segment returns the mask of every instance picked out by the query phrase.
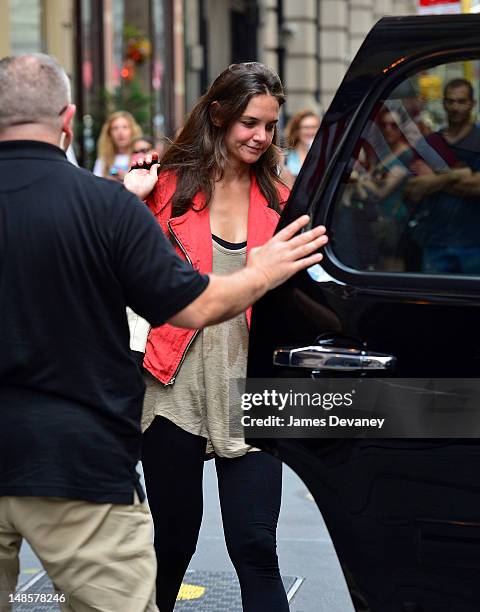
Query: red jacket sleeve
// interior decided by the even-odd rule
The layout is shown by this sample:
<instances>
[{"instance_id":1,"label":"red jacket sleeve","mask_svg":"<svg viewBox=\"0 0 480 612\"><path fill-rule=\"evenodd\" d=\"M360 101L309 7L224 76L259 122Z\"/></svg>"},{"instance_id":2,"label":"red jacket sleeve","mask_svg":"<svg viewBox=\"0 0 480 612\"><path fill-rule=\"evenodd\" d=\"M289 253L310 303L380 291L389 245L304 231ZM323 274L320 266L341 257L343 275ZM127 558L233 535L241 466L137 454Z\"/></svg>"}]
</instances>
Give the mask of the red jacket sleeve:
<instances>
[{"instance_id":1,"label":"red jacket sleeve","mask_svg":"<svg viewBox=\"0 0 480 612\"><path fill-rule=\"evenodd\" d=\"M149 209L153 213L165 234L168 234L168 230L167 223L171 216L172 203L172 199L175 192L177 180L174 174L170 172L164 172L159 175L156 185L145 201Z\"/></svg>"}]
</instances>

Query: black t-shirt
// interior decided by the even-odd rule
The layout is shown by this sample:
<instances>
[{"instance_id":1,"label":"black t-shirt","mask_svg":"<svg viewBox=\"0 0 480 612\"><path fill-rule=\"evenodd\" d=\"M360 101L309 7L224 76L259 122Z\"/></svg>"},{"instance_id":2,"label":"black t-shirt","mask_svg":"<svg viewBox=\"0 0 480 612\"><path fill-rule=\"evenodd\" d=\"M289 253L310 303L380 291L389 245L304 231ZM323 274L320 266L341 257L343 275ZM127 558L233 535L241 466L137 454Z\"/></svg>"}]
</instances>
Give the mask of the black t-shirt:
<instances>
[{"instance_id":1,"label":"black t-shirt","mask_svg":"<svg viewBox=\"0 0 480 612\"><path fill-rule=\"evenodd\" d=\"M207 286L208 280L178 258L146 206L119 184L96 176L69 163L60 148L35 141L0 142L0 495L53 496L113 503L132 503L135 488L140 492L135 467L140 455L140 419L144 389L142 378L129 350L129 333L125 309L127 304L156 327L194 300Z\"/></svg>"},{"instance_id":2,"label":"black t-shirt","mask_svg":"<svg viewBox=\"0 0 480 612\"><path fill-rule=\"evenodd\" d=\"M480 223L480 207L478 197L469 197L455 196L445 190L433 194L425 199L418 209L417 213L421 223L416 230L416 241L423 247L478 247L479 243L478 230ZM477 173L480 169L480 127L473 126L467 135L451 144L446 141L441 131L427 136L426 140L452 167L465 166Z\"/></svg>"}]
</instances>

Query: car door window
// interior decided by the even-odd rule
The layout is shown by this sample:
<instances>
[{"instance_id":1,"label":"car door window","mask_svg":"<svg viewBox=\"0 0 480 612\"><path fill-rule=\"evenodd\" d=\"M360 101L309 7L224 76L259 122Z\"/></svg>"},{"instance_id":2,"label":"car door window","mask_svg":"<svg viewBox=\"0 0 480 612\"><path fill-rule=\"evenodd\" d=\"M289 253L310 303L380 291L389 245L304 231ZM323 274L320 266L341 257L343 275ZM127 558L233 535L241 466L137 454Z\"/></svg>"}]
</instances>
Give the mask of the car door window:
<instances>
[{"instance_id":1,"label":"car door window","mask_svg":"<svg viewBox=\"0 0 480 612\"><path fill-rule=\"evenodd\" d=\"M480 128L477 124L477 101L479 97L479 62L469 61L444 64L414 74L397 85L393 91L376 105L355 147L346 177L334 209L331 228L333 250L340 262L351 268L371 272L480 275Z\"/></svg>"}]
</instances>

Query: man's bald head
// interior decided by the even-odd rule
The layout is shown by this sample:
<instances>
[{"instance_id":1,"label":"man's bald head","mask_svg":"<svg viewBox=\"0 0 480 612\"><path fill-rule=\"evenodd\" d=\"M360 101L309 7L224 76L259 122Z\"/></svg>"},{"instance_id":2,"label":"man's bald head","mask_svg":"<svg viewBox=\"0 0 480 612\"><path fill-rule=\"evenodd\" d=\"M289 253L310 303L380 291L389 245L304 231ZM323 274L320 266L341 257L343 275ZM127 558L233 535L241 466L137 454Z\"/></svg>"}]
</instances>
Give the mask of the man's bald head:
<instances>
[{"instance_id":1,"label":"man's bald head","mask_svg":"<svg viewBox=\"0 0 480 612\"><path fill-rule=\"evenodd\" d=\"M15 127L40 126L54 130L60 130L63 122L61 115L66 109L70 103L70 86L68 78L63 68L53 57L43 54L28 54L19 56L7 57L0 61L0 133Z\"/></svg>"}]
</instances>

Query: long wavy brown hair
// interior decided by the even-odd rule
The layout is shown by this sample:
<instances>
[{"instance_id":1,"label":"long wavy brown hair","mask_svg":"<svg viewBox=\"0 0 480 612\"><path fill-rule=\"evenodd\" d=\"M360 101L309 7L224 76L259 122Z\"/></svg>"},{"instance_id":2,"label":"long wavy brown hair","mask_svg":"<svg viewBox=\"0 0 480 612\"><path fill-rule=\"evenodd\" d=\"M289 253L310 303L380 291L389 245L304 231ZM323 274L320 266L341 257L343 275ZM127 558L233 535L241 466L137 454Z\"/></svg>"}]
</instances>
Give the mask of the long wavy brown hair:
<instances>
[{"instance_id":1,"label":"long wavy brown hair","mask_svg":"<svg viewBox=\"0 0 480 612\"><path fill-rule=\"evenodd\" d=\"M207 207L212 197L215 182L222 179L228 162L228 155L225 143L225 135L228 130L241 116L252 97L267 94L273 96L281 107L285 100L282 84L277 74L266 65L256 62L249 62L231 65L217 77L206 93L199 99L188 116L184 126L167 149L161 160L161 171L173 171L177 177L177 186L172 201L172 216L180 216L192 207L192 201L195 194L200 191L205 195ZM252 166L259 187L269 206L277 211L281 210L277 186L282 183L278 176L280 157L277 132L275 129L272 144Z\"/></svg>"}]
</instances>

